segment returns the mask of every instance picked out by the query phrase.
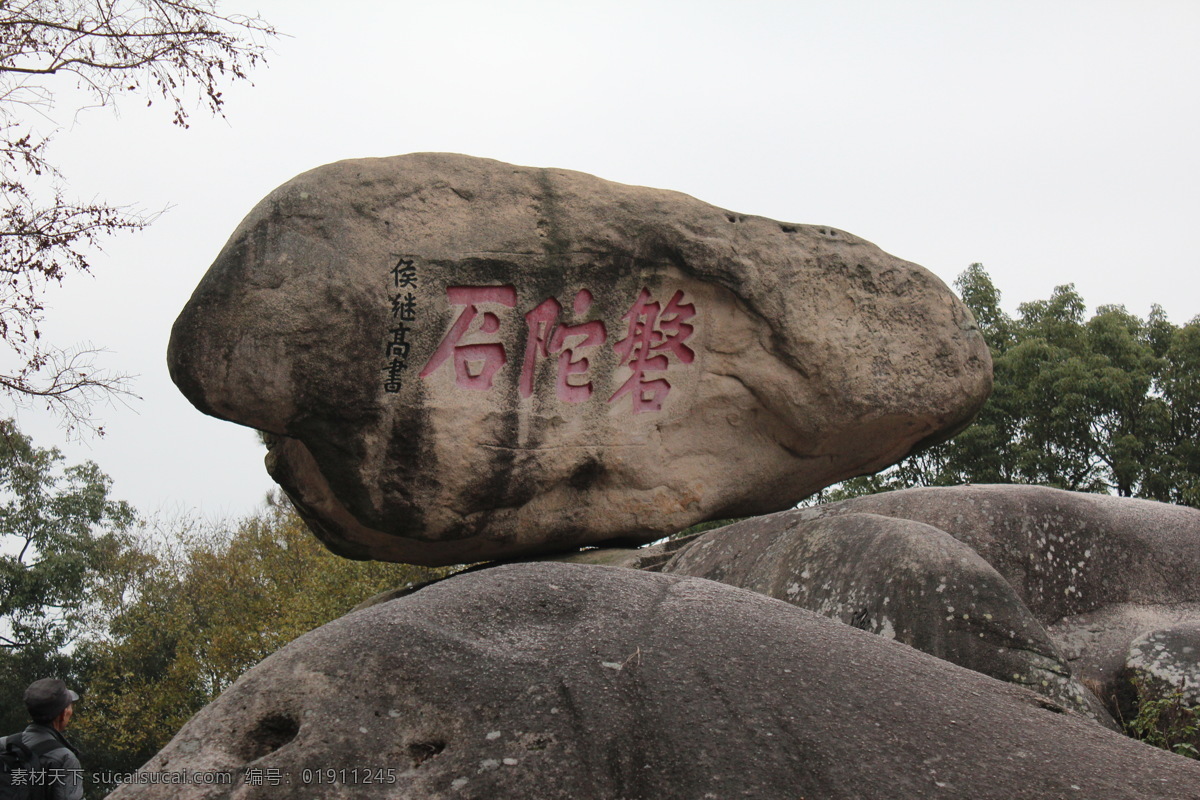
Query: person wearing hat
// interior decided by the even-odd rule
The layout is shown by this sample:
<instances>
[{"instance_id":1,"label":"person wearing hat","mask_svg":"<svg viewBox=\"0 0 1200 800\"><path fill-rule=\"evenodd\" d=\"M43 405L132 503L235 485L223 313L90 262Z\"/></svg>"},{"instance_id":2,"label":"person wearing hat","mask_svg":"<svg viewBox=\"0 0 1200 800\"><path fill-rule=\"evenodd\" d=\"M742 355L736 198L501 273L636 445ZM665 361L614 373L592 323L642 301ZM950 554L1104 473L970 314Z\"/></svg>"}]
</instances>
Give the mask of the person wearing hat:
<instances>
[{"instance_id":1,"label":"person wearing hat","mask_svg":"<svg viewBox=\"0 0 1200 800\"><path fill-rule=\"evenodd\" d=\"M61 679L45 678L34 682L25 690L24 701L32 721L22 733L16 734L27 747L40 753L48 800L83 800L83 774L77 750L63 734L74 712L73 704L79 700L79 695L69 689ZM1 743L12 737L5 737Z\"/></svg>"}]
</instances>

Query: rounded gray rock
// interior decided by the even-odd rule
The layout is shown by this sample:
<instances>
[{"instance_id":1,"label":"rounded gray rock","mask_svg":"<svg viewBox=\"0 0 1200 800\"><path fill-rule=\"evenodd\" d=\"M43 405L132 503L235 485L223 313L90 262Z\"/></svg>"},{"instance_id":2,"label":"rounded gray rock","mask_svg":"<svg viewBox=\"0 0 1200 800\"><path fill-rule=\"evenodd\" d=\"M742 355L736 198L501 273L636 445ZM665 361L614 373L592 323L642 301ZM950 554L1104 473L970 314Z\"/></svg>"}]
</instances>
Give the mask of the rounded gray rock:
<instances>
[{"instance_id":1,"label":"rounded gray rock","mask_svg":"<svg viewBox=\"0 0 1200 800\"><path fill-rule=\"evenodd\" d=\"M664 573L705 578L754 591L903 643L963 667L1028 688L1116 729L1116 723L1094 695L1082 686L1052 640L1002 576L969 547L937 528L913 521L859 513L812 519L814 511L800 510L750 519L703 534L680 551L661 568Z\"/></svg>"},{"instance_id":2,"label":"rounded gray rock","mask_svg":"<svg viewBox=\"0 0 1200 800\"><path fill-rule=\"evenodd\" d=\"M1126 662L1126 669L1142 683L1152 696L1160 697L1178 692L1182 695L1181 700L1184 706L1200 706L1200 620L1144 634L1132 643Z\"/></svg>"},{"instance_id":3,"label":"rounded gray rock","mask_svg":"<svg viewBox=\"0 0 1200 800\"><path fill-rule=\"evenodd\" d=\"M1081 679L1116 714L1126 705L1130 690L1124 664L1134 639L1154 631L1200 620L1200 510L1152 501L1021 485L972 485L956 487L932 487L883 493L817 507L809 513L822 516L868 512L937 526L971 547L1011 583L1020 598L1046 628Z\"/></svg>"},{"instance_id":4,"label":"rounded gray rock","mask_svg":"<svg viewBox=\"0 0 1200 800\"><path fill-rule=\"evenodd\" d=\"M190 722L143 768L149 773L203 772L230 775L230 785L126 785L111 800L305 798L571 798L752 798L1030 800L1057 798L1194 800L1200 765L1127 739L1028 692L770 598L710 581L607 567L543 563L498 567L448 579L409 596L359 611L305 635L249 671Z\"/></svg>"}]
</instances>

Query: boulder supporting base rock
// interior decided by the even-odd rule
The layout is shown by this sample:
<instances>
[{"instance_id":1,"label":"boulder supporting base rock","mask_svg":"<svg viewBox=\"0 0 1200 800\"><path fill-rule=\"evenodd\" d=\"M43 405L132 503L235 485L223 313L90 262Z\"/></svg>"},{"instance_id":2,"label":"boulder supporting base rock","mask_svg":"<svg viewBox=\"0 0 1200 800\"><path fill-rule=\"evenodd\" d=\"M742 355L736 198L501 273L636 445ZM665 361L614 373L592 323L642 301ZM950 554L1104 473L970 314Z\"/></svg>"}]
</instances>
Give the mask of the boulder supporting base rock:
<instances>
[{"instance_id":1,"label":"boulder supporting base rock","mask_svg":"<svg viewBox=\"0 0 1200 800\"><path fill-rule=\"evenodd\" d=\"M572 798L732 798L1036 800L1051 798L1195 800L1200 765L1112 733L1029 692L761 595L709 581L609 567L541 563L500 567L451 578L407 597L356 612L302 637L252 669L188 723L144 769L153 773L212 772L231 776L232 785L126 785L109 796L114 800L197 800L279 798Z\"/></svg>"}]
</instances>

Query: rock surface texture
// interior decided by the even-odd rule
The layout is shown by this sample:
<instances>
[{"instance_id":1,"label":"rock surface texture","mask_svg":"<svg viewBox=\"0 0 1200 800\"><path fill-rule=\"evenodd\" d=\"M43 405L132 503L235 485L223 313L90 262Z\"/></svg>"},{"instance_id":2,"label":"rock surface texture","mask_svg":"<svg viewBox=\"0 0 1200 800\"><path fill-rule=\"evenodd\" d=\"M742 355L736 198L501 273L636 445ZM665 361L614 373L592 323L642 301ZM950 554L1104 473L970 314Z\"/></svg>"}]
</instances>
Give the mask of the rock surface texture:
<instances>
[{"instance_id":1,"label":"rock surface texture","mask_svg":"<svg viewBox=\"0 0 1200 800\"><path fill-rule=\"evenodd\" d=\"M149 771L215 771L233 776L232 786L127 785L109 796L114 800L254 798L605 798L751 798L1033 800L1064 798L1195 800L1200 764L1121 737L1028 692L766 597L709 581L606 567L543 563L503 566L445 580L407 597L351 614L297 640L252 669L184 727L144 768ZM287 786L251 785L244 781L250 769L273 772ZM364 771L389 768L395 782L363 782ZM333 782L315 776L333 769Z\"/></svg>"},{"instance_id":2,"label":"rock surface texture","mask_svg":"<svg viewBox=\"0 0 1200 800\"><path fill-rule=\"evenodd\" d=\"M800 510L755 518L706 533L684 548L661 568L664 573L705 578L755 591L911 646L942 659L998 679L1022 685L1115 729L1117 725L1095 696L1080 684L1048 634L1016 595L1010 584L972 549L939 529L914 521L857 513L813 519L814 511Z\"/></svg>"},{"instance_id":3,"label":"rock surface texture","mask_svg":"<svg viewBox=\"0 0 1200 800\"><path fill-rule=\"evenodd\" d=\"M1131 646L1125 666L1131 675L1142 682L1148 694L1153 697L1162 697L1178 692L1183 706L1200 706L1200 620L1194 622L1154 631L1138 638Z\"/></svg>"},{"instance_id":4,"label":"rock surface texture","mask_svg":"<svg viewBox=\"0 0 1200 800\"><path fill-rule=\"evenodd\" d=\"M616 184L576 172L521 167L459 155L419 154L333 163L296 177L263 200L237 229L175 323L168 355L172 378L199 409L276 436L268 466L328 547L344 555L436 565L556 551L616 539L645 542L704 519L774 512L838 479L879 469L967 424L990 390L990 357L968 311L935 276L840 230L735 214L674 192Z\"/></svg>"},{"instance_id":5,"label":"rock surface texture","mask_svg":"<svg viewBox=\"0 0 1200 800\"><path fill-rule=\"evenodd\" d=\"M1129 689L1125 667L1134 640L1158 630L1200 621L1200 510L1157 502L1028 486L996 485L913 489L863 497L811 509L810 516L870 513L920 522L940 528L971 547L1012 584L1015 591L1051 635L1084 683L1092 688L1115 713L1127 705ZM1189 670L1200 684L1200 654L1196 654Z\"/></svg>"}]
</instances>

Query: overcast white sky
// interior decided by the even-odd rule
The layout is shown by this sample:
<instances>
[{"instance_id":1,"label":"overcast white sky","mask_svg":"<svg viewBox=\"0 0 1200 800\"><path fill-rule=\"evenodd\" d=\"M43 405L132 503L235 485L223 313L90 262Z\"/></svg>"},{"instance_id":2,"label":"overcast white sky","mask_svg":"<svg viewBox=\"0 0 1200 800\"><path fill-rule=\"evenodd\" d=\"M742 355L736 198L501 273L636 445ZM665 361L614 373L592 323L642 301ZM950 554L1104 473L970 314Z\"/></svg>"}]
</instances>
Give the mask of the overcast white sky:
<instances>
[{"instance_id":1,"label":"overcast white sky","mask_svg":"<svg viewBox=\"0 0 1200 800\"><path fill-rule=\"evenodd\" d=\"M277 41L268 67L253 74L254 85L229 88L226 121L195 117L191 130L172 129L163 108L88 112L59 137L56 155L78 195L171 210L144 233L111 239L92 276L73 276L49 297L45 333L61 345L87 340L110 349L105 366L139 375L131 408L100 409L107 437L71 445L45 416L26 411L18 419L40 444L62 446L72 460L91 458L115 478L115 493L146 512L198 510L211 517L249 513L271 486L254 432L201 415L172 387L164 355L172 321L237 223L265 193L302 171L339 159L427 151L459 152L527 165L570 168L614 180L683 191L718 206L786 221L834 225L928 268L949 283L971 262L982 261L1004 294L1005 307L1048 296L1054 286L1073 281L1091 306L1119 302L1143 317L1158 302L1177 324L1200 315L1200 2L1189 0L943 2L642 0L638 2L362 1L222 0L226 12L259 12L291 37Z\"/></svg>"}]
</instances>

